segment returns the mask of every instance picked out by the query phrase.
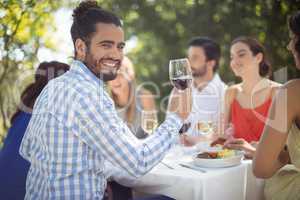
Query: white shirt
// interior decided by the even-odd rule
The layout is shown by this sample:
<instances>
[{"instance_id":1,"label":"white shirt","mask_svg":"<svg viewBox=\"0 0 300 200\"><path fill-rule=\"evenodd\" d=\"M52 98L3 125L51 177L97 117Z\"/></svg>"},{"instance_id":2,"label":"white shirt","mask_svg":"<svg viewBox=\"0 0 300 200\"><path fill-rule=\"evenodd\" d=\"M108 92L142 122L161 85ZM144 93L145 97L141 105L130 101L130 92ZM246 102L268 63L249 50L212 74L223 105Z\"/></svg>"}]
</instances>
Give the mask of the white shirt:
<instances>
[{"instance_id":1,"label":"white shirt","mask_svg":"<svg viewBox=\"0 0 300 200\"><path fill-rule=\"evenodd\" d=\"M191 126L189 130L187 134L196 135L202 134L201 133L196 126L199 121L213 121L211 122L216 123L219 121L220 115L223 111L224 103L224 96L227 86L220 78L218 74L215 74L213 78L202 90L197 88L193 84L192 89L192 95L193 101L192 106L192 110L189 116L185 122L191 122Z\"/></svg>"}]
</instances>

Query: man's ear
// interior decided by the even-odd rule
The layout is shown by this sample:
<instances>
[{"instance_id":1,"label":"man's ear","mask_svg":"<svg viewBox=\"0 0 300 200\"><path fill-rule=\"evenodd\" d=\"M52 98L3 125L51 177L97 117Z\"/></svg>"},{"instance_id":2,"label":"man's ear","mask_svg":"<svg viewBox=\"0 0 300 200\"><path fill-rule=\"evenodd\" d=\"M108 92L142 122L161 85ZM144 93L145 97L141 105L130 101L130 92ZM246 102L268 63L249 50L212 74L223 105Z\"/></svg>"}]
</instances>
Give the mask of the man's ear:
<instances>
[{"instance_id":1,"label":"man's ear","mask_svg":"<svg viewBox=\"0 0 300 200\"><path fill-rule=\"evenodd\" d=\"M216 61L214 60L211 60L207 61L208 68L209 66L213 71L215 64L216 66Z\"/></svg>"},{"instance_id":2,"label":"man's ear","mask_svg":"<svg viewBox=\"0 0 300 200\"><path fill-rule=\"evenodd\" d=\"M84 60L86 55L86 48L87 48L85 43L82 39L78 38L79 39L76 39L75 43L76 57L77 55L76 59L80 60Z\"/></svg>"}]
</instances>

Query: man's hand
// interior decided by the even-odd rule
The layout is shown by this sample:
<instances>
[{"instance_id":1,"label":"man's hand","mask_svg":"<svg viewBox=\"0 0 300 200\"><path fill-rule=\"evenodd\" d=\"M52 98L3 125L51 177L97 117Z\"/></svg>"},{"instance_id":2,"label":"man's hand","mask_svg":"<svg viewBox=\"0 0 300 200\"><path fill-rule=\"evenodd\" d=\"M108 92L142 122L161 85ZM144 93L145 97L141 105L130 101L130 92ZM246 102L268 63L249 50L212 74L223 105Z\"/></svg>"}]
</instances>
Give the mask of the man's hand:
<instances>
[{"instance_id":1,"label":"man's hand","mask_svg":"<svg viewBox=\"0 0 300 200\"><path fill-rule=\"evenodd\" d=\"M183 134L180 136L180 140L181 144L183 144L185 146L192 146L200 142L213 141L215 141L217 137L217 134L212 133L208 135L194 136Z\"/></svg>"},{"instance_id":2,"label":"man's hand","mask_svg":"<svg viewBox=\"0 0 300 200\"><path fill-rule=\"evenodd\" d=\"M185 146L193 146L197 143L197 139L196 136L190 136L185 134L181 134L183 135L180 135L180 143L184 145Z\"/></svg>"}]
</instances>

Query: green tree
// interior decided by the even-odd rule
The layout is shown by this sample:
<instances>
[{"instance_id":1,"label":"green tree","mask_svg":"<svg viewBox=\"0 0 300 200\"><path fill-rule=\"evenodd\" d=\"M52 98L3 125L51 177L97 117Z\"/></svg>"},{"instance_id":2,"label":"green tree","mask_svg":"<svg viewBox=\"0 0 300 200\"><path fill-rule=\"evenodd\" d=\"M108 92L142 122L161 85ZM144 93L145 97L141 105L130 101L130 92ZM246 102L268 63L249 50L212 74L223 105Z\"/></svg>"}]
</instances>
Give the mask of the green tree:
<instances>
[{"instance_id":1,"label":"green tree","mask_svg":"<svg viewBox=\"0 0 300 200\"><path fill-rule=\"evenodd\" d=\"M168 60L172 58L184 57L186 54L187 44L188 40L195 36L208 36L220 43L223 55L219 72L224 81L228 82L233 81L237 81L229 68L229 53L230 43L235 37L243 35L252 36L260 40L265 46L275 71L284 66L289 66L289 79L300 75L296 72L291 54L287 51L286 47L289 40L287 24L287 16L300 9L299 0L188 0L183 1L165 0L112 0L110 1L100 0L100 5L105 8L111 10L122 18L127 37L136 36L138 43L137 47L129 54L135 64L139 81L153 81L159 84L162 93L161 98L157 99L158 104L170 91L170 87L165 87L161 83L168 81Z\"/></svg>"},{"instance_id":2,"label":"green tree","mask_svg":"<svg viewBox=\"0 0 300 200\"><path fill-rule=\"evenodd\" d=\"M19 85L16 85L17 81L21 78L24 72L33 69L33 65L37 62L37 53L40 47L53 48L53 43L49 34L49 32L54 31L53 20L53 12L63 4L59 1L43 0L36 1L34 0L19 1L21 0L0 0L0 115L1 122L0 129L0 140L9 125L9 118L14 111L19 100L20 91L21 91L29 80L27 79Z\"/></svg>"}]
</instances>

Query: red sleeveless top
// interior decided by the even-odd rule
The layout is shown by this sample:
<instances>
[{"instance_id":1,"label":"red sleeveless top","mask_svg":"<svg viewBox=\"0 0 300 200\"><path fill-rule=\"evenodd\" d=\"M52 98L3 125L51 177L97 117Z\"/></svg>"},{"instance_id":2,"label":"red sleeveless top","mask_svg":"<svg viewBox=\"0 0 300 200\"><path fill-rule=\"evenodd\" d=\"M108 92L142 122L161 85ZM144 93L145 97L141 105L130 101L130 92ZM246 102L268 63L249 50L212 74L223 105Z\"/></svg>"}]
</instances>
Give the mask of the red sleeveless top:
<instances>
[{"instance_id":1,"label":"red sleeveless top","mask_svg":"<svg viewBox=\"0 0 300 200\"><path fill-rule=\"evenodd\" d=\"M237 138L243 138L248 142L257 141L259 140L261 135L264 128L266 118L272 101L271 97L270 97L261 105L253 109L243 108L242 108L238 101L234 99L231 106L231 121L234 127L234 137Z\"/></svg>"}]
</instances>

